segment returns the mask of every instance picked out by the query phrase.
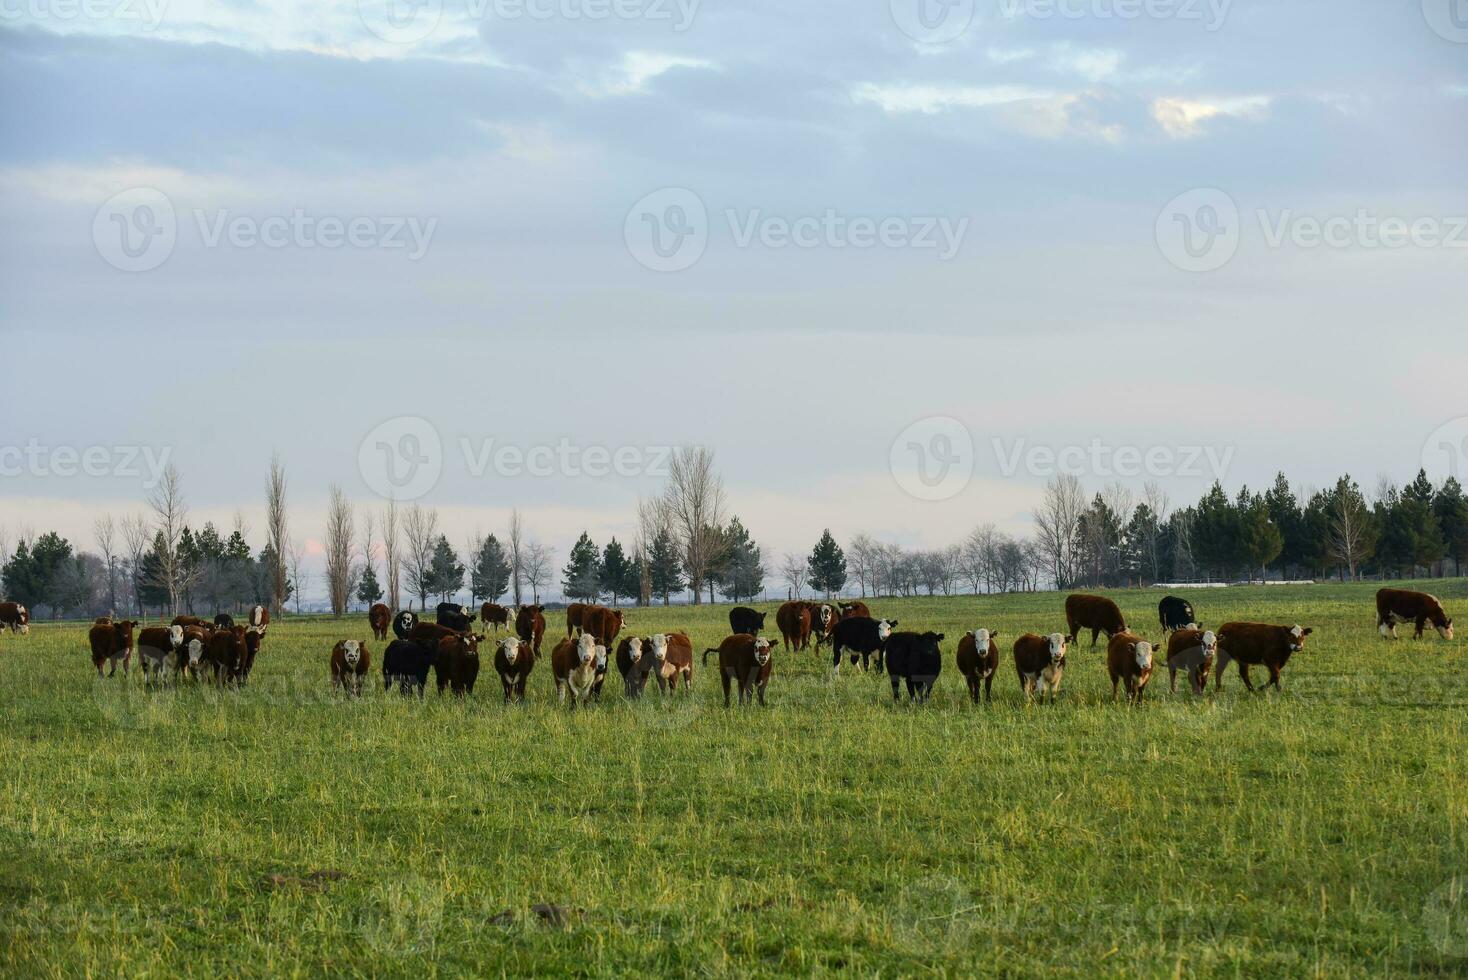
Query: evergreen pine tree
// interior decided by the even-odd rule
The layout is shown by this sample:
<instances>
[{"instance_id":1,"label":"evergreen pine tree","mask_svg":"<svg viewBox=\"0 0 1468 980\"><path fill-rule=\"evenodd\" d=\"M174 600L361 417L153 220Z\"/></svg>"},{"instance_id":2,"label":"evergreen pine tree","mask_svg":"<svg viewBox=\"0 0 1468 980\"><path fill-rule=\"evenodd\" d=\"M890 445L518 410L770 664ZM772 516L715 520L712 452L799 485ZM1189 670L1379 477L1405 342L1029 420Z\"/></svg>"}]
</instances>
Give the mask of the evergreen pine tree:
<instances>
[{"instance_id":1,"label":"evergreen pine tree","mask_svg":"<svg viewBox=\"0 0 1468 980\"><path fill-rule=\"evenodd\" d=\"M445 535L440 535L434 547L429 576L430 584L429 593L438 595L442 601L448 601L449 597L458 592L463 586L465 570Z\"/></svg>"},{"instance_id":2,"label":"evergreen pine tree","mask_svg":"<svg viewBox=\"0 0 1468 980\"><path fill-rule=\"evenodd\" d=\"M844 586L847 574L844 553L831 534L826 528L807 561L809 586L813 591L824 594L828 597L837 592Z\"/></svg>"},{"instance_id":3,"label":"evergreen pine tree","mask_svg":"<svg viewBox=\"0 0 1468 980\"><path fill-rule=\"evenodd\" d=\"M683 590L687 584L683 576L681 562L675 545L669 532L664 528L654 539L648 551L648 560L652 594L662 597L664 606L668 605L670 595Z\"/></svg>"},{"instance_id":4,"label":"evergreen pine tree","mask_svg":"<svg viewBox=\"0 0 1468 980\"><path fill-rule=\"evenodd\" d=\"M375 570L372 564L368 562L363 569L356 594L356 598L361 602L369 606L380 601L384 593L376 577Z\"/></svg>"},{"instance_id":5,"label":"evergreen pine tree","mask_svg":"<svg viewBox=\"0 0 1468 980\"><path fill-rule=\"evenodd\" d=\"M497 601L509 588L511 569L507 554L495 535L491 534L484 539L473 559L474 563L470 571L471 593L474 600Z\"/></svg>"},{"instance_id":6,"label":"evergreen pine tree","mask_svg":"<svg viewBox=\"0 0 1468 980\"><path fill-rule=\"evenodd\" d=\"M633 562L629 561L621 544L613 537L604 548L600 564L600 591L609 596L614 606L618 604L618 599L636 595L639 583L638 570Z\"/></svg>"},{"instance_id":7,"label":"evergreen pine tree","mask_svg":"<svg viewBox=\"0 0 1468 980\"><path fill-rule=\"evenodd\" d=\"M583 531L570 553L567 565L562 570L562 589L567 598L592 602L599 598L601 586L599 552L587 533Z\"/></svg>"}]
</instances>

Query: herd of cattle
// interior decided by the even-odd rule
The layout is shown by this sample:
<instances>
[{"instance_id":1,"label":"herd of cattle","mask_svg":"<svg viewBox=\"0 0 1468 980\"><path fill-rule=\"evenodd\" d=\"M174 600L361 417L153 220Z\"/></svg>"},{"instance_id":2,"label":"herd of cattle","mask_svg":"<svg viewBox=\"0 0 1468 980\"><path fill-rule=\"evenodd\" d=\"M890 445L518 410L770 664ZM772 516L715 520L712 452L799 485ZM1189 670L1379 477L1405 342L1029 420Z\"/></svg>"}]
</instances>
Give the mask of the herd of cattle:
<instances>
[{"instance_id":1,"label":"herd of cattle","mask_svg":"<svg viewBox=\"0 0 1468 980\"><path fill-rule=\"evenodd\" d=\"M271 621L267 608L256 605L241 625L223 612L210 621L191 616L177 616L168 627L141 628L133 620L97 618L88 635L97 675L126 671L136 649L147 681L207 677L220 684L246 684ZM625 697L638 698L652 676L663 693L692 692L693 643L683 631L622 636L623 611L579 602L566 609L566 634L551 649L550 665L559 701L574 704L597 700L613 662L623 681ZM895 631L898 620L874 618L865 602L829 603L792 600L775 611L775 624L786 652L831 646L835 672L846 657L852 666L889 674L894 701L905 682L909 699L926 702L942 669L941 632ZM1154 673L1154 646L1129 628L1118 605L1103 596L1073 594L1065 599L1066 633L1023 634L1012 643L1015 668L1025 699L1055 699L1064 676L1068 647L1089 629L1093 648L1103 633L1107 638L1107 666L1115 697L1139 700ZM442 602L431 623L410 610L394 614L379 602L367 614L375 641L395 636L383 653L381 671L385 688L422 696L432 670L439 693L471 694L480 669L480 642L472 609ZM1277 689L1282 669L1313 632L1311 628L1234 621L1206 630L1188 601L1168 595L1158 607L1172 692L1179 672L1186 672L1192 692L1203 694L1211 671L1217 691L1226 665L1236 661L1242 682L1253 691L1249 667L1263 666ZM541 655L546 623L542 605L503 606L484 602L476 621L496 634L493 661L507 702L524 699L529 675ZM741 605L729 612L731 635L702 655L717 654L726 706L736 685L740 704L765 699L776 641L763 636L767 614ZM1429 624L1448 641L1454 638L1453 623L1436 597L1422 592L1384 588L1376 596L1378 630L1384 638L1396 638L1398 624L1411 623L1419 640ZM977 628L960 636L954 661L974 702L988 701L1000 660L997 629ZM332 684L357 695L372 666L366 640L341 640L330 652ZM23 605L0 602L0 631L29 632L29 613Z\"/></svg>"}]
</instances>

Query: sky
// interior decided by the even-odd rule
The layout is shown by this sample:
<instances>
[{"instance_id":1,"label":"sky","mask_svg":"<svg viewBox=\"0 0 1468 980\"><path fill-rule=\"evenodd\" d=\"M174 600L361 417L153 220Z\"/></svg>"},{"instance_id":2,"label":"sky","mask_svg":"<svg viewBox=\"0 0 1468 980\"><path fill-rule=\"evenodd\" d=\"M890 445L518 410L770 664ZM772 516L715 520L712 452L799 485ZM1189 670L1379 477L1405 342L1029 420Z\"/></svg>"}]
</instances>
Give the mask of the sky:
<instances>
[{"instance_id":1,"label":"sky","mask_svg":"<svg viewBox=\"0 0 1468 980\"><path fill-rule=\"evenodd\" d=\"M651 0L370 0L301 4L279 0L0 0L0 420L0 527L56 528L86 547L95 516L139 511L160 465L177 466L194 520L231 524L237 511L263 544L264 475L274 453L287 467L296 535L318 549L330 484L373 512L388 494L436 508L452 540L502 530L511 507L563 558L576 535L631 537L636 501L661 487L668 446L712 447L730 503L771 557L806 552L826 526L843 541L860 530L916 548L950 544L984 521L1023 534L1047 478L1071 471L1091 490L1154 481L1180 503L1212 484L1263 486L1281 469L1300 485L1468 473L1468 276L1468 0L870 0L830 2Z\"/></svg>"}]
</instances>

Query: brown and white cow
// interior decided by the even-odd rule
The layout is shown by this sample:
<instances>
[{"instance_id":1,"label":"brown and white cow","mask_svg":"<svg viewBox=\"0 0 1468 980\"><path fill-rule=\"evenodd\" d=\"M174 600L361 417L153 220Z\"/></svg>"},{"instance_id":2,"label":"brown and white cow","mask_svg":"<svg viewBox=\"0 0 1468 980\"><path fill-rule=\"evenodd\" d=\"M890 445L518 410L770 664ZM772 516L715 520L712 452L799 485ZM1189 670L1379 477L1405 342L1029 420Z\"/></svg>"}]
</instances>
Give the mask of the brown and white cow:
<instances>
[{"instance_id":1,"label":"brown and white cow","mask_svg":"<svg viewBox=\"0 0 1468 980\"><path fill-rule=\"evenodd\" d=\"M391 612L386 604L376 603L369 608L368 615L369 623L375 640L387 640L391 619Z\"/></svg>"},{"instance_id":2,"label":"brown and white cow","mask_svg":"<svg viewBox=\"0 0 1468 980\"><path fill-rule=\"evenodd\" d=\"M1448 618L1440 601L1433 595L1422 592L1389 588L1382 588L1376 594L1379 633L1385 638L1397 639L1397 623L1415 623L1414 639L1421 639L1426 625L1430 622L1441 637L1447 640L1454 640L1453 621Z\"/></svg>"},{"instance_id":3,"label":"brown and white cow","mask_svg":"<svg viewBox=\"0 0 1468 980\"><path fill-rule=\"evenodd\" d=\"M1081 630L1090 629L1092 633L1092 648L1096 645L1099 633L1105 633L1108 639L1127 630L1123 615L1115 602L1102 596L1082 594L1072 594L1066 598L1065 606L1070 642L1078 642Z\"/></svg>"},{"instance_id":4,"label":"brown and white cow","mask_svg":"<svg viewBox=\"0 0 1468 980\"><path fill-rule=\"evenodd\" d=\"M13 633L28 634L30 619L28 610L24 605L14 602L0 602L0 629L7 628Z\"/></svg>"},{"instance_id":5,"label":"brown and white cow","mask_svg":"<svg viewBox=\"0 0 1468 980\"><path fill-rule=\"evenodd\" d=\"M630 699L640 698L643 693L649 677L656 664L649 642L638 636L625 636L618 642L615 654L616 665L624 680L624 695Z\"/></svg>"},{"instance_id":6,"label":"brown and white cow","mask_svg":"<svg viewBox=\"0 0 1468 980\"><path fill-rule=\"evenodd\" d=\"M438 658L434 665L438 692L442 695L446 687L454 696L463 697L472 693L480 668L478 644L483 638L475 634L449 630L449 635L438 639Z\"/></svg>"},{"instance_id":7,"label":"brown and white cow","mask_svg":"<svg viewBox=\"0 0 1468 980\"><path fill-rule=\"evenodd\" d=\"M240 681L248 654L246 638L249 634L247 627L238 625L231 630L216 630L209 636L198 667L208 667L212 673L212 679L215 684Z\"/></svg>"},{"instance_id":8,"label":"brown and white cow","mask_svg":"<svg viewBox=\"0 0 1468 980\"><path fill-rule=\"evenodd\" d=\"M528 678L535 663L536 655L531 643L515 635L510 635L497 642L494 664L502 683L506 703L524 700Z\"/></svg>"},{"instance_id":9,"label":"brown and white cow","mask_svg":"<svg viewBox=\"0 0 1468 980\"><path fill-rule=\"evenodd\" d=\"M543 636L547 625L543 615L544 605L522 605L515 613L515 631L521 642L531 646L536 656L540 655Z\"/></svg>"},{"instance_id":10,"label":"brown and white cow","mask_svg":"<svg viewBox=\"0 0 1468 980\"><path fill-rule=\"evenodd\" d=\"M109 619L95 623L89 631L89 641L94 665L100 678L103 663L110 661L111 666L107 676L113 676L120 661L126 676L128 672L134 645L134 628L139 624L129 620L115 621Z\"/></svg>"},{"instance_id":11,"label":"brown and white cow","mask_svg":"<svg viewBox=\"0 0 1468 980\"><path fill-rule=\"evenodd\" d=\"M182 626L146 627L137 633L135 647L139 655L145 681L164 680L171 674L183 672L187 665L185 631ZM201 658L203 653L202 643L198 651Z\"/></svg>"},{"instance_id":12,"label":"brown and white cow","mask_svg":"<svg viewBox=\"0 0 1468 980\"><path fill-rule=\"evenodd\" d=\"M361 694L363 680L367 673L370 665L370 655L366 641L343 640L336 643L330 656L330 669L334 688L339 687L352 696L357 696Z\"/></svg>"},{"instance_id":13,"label":"brown and white cow","mask_svg":"<svg viewBox=\"0 0 1468 980\"><path fill-rule=\"evenodd\" d=\"M204 619L200 617L191 615L178 615L173 618L170 625L188 627L192 626L195 627L207 625L213 627L213 621Z\"/></svg>"},{"instance_id":14,"label":"brown and white cow","mask_svg":"<svg viewBox=\"0 0 1468 980\"><path fill-rule=\"evenodd\" d=\"M828 603L812 602L807 602L806 606L810 614L810 636L814 638L817 653L823 644L832 638L832 630L841 617L837 608Z\"/></svg>"},{"instance_id":15,"label":"brown and white cow","mask_svg":"<svg viewBox=\"0 0 1468 980\"><path fill-rule=\"evenodd\" d=\"M858 600L840 605L840 617L844 619L846 618L861 617L871 618L870 612L867 606L863 601Z\"/></svg>"},{"instance_id":16,"label":"brown and white cow","mask_svg":"<svg viewBox=\"0 0 1468 980\"><path fill-rule=\"evenodd\" d=\"M772 672L772 648L769 639L744 633L736 633L726 637L717 649L704 651L705 661L709 652L718 652L720 673L726 708L730 706L731 681L737 683L739 705L752 704L756 696L761 706L765 705L765 691Z\"/></svg>"},{"instance_id":17,"label":"brown and white cow","mask_svg":"<svg viewBox=\"0 0 1468 980\"><path fill-rule=\"evenodd\" d=\"M436 647L441 641L464 635L450 627L425 621L419 621L408 632L407 639Z\"/></svg>"},{"instance_id":18,"label":"brown and white cow","mask_svg":"<svg viewBox=\"0 0 1468 980\"><path fill-rule=\"evenodd\" d=\"M254 605L249 611L247 629L262 636L267 632L270 621L269 609L262 605Z\"/></svg>"},{"instance_id":19,"label":"brown and white cow","mask_svg":"<svg viewBox=\"0 0 1468 980\"><path fill-rule=\"evenodd\" d=\"M598 644L611 648L612 643L620 632L624 622L623 611L597 605L587 607L582 620L582 630L596 638Z\"/></svg>"},{"instance_id":20,"label":"brown and white cow","mask_svg":"<svg viewBox=\"0 0 1468 980\"><path fill-rule=\"evenodd\" d=\"M991 689L994 675L999 663L999 649L996 642L999 632L981 628L966 632L959 640L956 655L956 667L965 678L973 703L979 703L981 688L985 702L991 700Z\"/></svg>"},{"instance_id":21,"label":"brown and white cow","mask_svg":"<svg viewBox=\"0 0 1468 980\"><path fill-rule=\"evenodd\" d=\"M480 619L483 624L493 627L496 633L501 626L509 627L510 623L510 611L505 607L493 602L484 602L480 609Z\"/></svg>"},{"instance_id":22,"label":"brown and white cow","mask_svg":"<svg viewBox=\"0 0 1468 980\"><path fill-rule=\"evenodd\" d=\"M1240 677L1249 690L1255 690L1248 673L1249 666L1264 665L1269 672L1270 678L1264 687L1272 685L1278 690L1281 671L1292 655L1302 651L1307 637L1312 634L1313 629L1299 626L1285 626L1240 622L1230 622L1222 625L1217 632L1217 665L1215 677L1215 690L1220 690L1224 670L1230 661L1238 661Z\"/></svg>"},{"instance_id":23,"label":"brown and white cow","mask_svg":"<svg viewBox=\"0 0 1468 980\"><path fill-rule=\"evenodd\" d=\"M1055 632L1045 637L1027 632L1016 640L1014 646L1014 659L1021 686L1027 700L1032 700L1037 691L1042 702L1048 693L1052 702L1058 694L1064 673L1069 636Z\"/></svg>"},{"instance_id":24,"label":"brown and white cow","mask_svg":"<svg viewBox=\"0 0 1468 980\"><path fill-rule=\"evenodd\" d=\"M1113 702L1119 698L1119 684L1125 688L1129 701L1139 703L1154 671L1152 644L1136 634L1121 632L1111 637L1108 644L1107 660L1108 670L1113 686Z\"/></svg>"},{"instance_id":25,"label":"brown and white cow","mask_svg":"<svg viewBox=\"0 0 1468 980\"><path fill-rule=\"evenodd\" d=\"M783 604L778 608L776 615L776 625L781 634L784 650L804 650L808 645L812 626L812 622L809 604L802 601L791 601Z\"/></svg>"},{"instance_id":26,"label":"brown and white cow","mask_svg":"<svg viewBox=\"0 0 1468 980\"><path fill-rule=\"evenodd\" d=\"M684 632L652 634L648 639L652 652L659 688L662 693L670 694L676 691L681 679L685 693L691 694L693 663L692 644L690 639Z\"/></svg>"},{"instance_id":27,"label":"brown and white cow","mask_svg":"<svg viewBox=\"0 0 1468 980\"><path fill-rule=\"evenodd\" d=\"M583 629L584 616L587 610L593 607L589 604L583 603L571 603L566 607L567 631L568 637L574 636L576 632Z\"/></svg>"},{"instance_id":28,"label":"brown and white cow","mask_svg":"<svg viewBox=\"0 0 1468 980\"><path fill-rule=\"evenodd\" d=\"M575 638L568 637L558 642L552 653L552 667L558 700L565 705L569 696L571 708L590 699L596 679L599 663L605 664L605 647L600 647L591 633L583 632Z\"/></svg>"},{"instance_id":29,"label":"brown and white cow","mask_svg":"<svg viewBox=\"0 0 1468 980\"><path fill-rule=\"evenodd\" d=\"M1170 675L1169 691L1175 694L1177 675L1180 670L1187 670L1190 689L1199 696L1205 692L1209 672L1213 669L1217 654L1217 636L1214 631L1201 629L1195 624L1175 630L1169 635L1166 660Z\"/></svg>"}]
</instances>

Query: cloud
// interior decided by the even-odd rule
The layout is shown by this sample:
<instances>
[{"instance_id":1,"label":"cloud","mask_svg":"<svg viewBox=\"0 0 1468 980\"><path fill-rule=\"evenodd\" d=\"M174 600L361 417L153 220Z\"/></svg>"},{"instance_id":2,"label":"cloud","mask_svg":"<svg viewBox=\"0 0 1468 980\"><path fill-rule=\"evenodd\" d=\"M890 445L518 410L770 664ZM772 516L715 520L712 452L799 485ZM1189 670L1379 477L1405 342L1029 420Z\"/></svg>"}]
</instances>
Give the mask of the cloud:
<instances>
[{"instance_id":1,"label":"cloud","mask_svg":"<svg viewBox=\"0 0 1468 980\"><path fill-rule=\"evenodd\" d=\"M1152 104L1152 117L1167 135L1174 139L1191 139L1204 133L1203 123L1220 116L1250 119L1258 119L1265 115L1273 100L1271 96L1237 96L1222 98L1191 98L1165 97L1155 99Z\"/></svg>"},{"instance_id":2,"label":"cloud","mask_svg":"<svg viewBox=\"0 0 1468 980\"><path fill-rule=\"evenodd\" d=\"M594 82L581 84L576 87L582 93L596 98L640 94L646 91L648 82L674 69L682 68L704 70L716 70L715 63L706 59L653 52L631 51L625 54L620 63L605 72Z\"/></svg>"}]
</instances>

